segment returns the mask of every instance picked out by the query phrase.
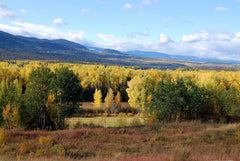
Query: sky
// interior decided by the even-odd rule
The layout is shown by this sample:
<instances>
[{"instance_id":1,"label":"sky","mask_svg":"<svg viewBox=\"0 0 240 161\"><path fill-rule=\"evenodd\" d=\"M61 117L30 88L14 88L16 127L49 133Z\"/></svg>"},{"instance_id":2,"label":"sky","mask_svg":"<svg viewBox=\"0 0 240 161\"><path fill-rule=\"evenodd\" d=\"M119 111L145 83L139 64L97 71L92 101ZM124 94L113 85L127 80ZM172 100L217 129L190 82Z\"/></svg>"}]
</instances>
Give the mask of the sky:
<instances>
[{"instance_id":1,"label":"sky","mask_svg":"<svg viewBox=\"0 0 240 161\"><path fill-rule=\"evenodd\" d=\"M196 56L206 58L215 58L227 60L240 60L240 0L43 0L39 1L27 0L0 0L0 30L13 34L44 39L65 39L89 46L114 49L122 51L136 50L162 52L172 55L177 55Z\"/></svg>"}]
</instances>

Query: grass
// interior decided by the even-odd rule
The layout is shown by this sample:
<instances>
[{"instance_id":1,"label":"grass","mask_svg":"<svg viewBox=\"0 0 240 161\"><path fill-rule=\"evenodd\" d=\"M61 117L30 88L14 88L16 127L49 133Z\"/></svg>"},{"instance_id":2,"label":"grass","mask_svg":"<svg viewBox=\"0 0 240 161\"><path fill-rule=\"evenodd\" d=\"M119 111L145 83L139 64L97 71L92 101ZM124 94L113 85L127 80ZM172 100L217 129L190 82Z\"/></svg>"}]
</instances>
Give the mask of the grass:
<instances>
[{"instance_id":1,"label":"grass","mask_svg":"<svg viewBox=\"0 0 240 161\"><path fill-rule=\"evenodd\" d=\"M90 125L92 124L96 126L107 127L115 127L129 126L134 125L134 121L137 119L139 123L139 125L143 125L145 122L146 121L142 118L130 117L121 117L123 118L117 117L97 117L85 118L77 117L74 117L66 119L66 123L72 128L75 126L73 125L79 124L77 123L82 124ZM121 121L126 122L126 124L125 125L121 125Z\"/></svg>"},{"instance_id":2,"label":"grass","mask_svg":"<svg viewBox=\"0 0 240 161\"><path fill-rule=\"evenodd\" d=\"M0 161L24 160L29 161L54 161L61 160L65 161L86 160L92 161L101 160L106 161L111 160L115 161L122 160L140 161L151 160L174 161L187 161L228 160L240 161L240 145L239 134L240 124L222 124L193 122L174 122L176 123L146 125L137 127L109 128L104 128L100 127L96 128L89 128L73 129L58 131L27 131L17 130L5 131L6 143L1 145L0 146Z\"/></svg>"}]
</instances>

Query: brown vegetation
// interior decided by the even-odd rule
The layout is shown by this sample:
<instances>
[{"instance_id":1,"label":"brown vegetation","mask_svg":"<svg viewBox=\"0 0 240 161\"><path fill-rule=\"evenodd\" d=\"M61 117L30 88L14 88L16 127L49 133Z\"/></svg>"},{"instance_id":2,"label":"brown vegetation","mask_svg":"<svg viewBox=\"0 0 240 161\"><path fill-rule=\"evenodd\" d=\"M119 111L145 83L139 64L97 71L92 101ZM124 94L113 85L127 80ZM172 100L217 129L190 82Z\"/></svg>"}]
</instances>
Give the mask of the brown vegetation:
<instances>
[{"instance_id":1,"label":"brown vegetation","mask_svg":"<svg viewBox=\"0 0 240 161\"><path fill-rule=\"evenodd\" d=\"M240 160L240 147L239 132L240 124L208 124L197 122L185 122L177 123L147 125L142 127L128 128L85 128L73 130L53 131L25 131L17 130L5 131L6 143L1 145L0 146L0 155L3 160L15 160L13 159L38 161L43 160L127 160L161 160L165 161L202 160Z\"/></svg>"}]
</instances>

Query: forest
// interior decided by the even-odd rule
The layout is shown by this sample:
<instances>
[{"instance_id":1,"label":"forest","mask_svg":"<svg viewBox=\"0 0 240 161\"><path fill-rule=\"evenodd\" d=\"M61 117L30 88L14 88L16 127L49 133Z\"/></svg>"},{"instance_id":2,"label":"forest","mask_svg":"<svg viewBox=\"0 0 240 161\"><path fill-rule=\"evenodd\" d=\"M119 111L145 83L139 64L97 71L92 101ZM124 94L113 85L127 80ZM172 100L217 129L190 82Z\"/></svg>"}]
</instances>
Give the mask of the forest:
<instances>
[{"instance_id":1,"label":"forest","mask_svg":"<svg viewBox=\"0 0 240 161\"><path fill-rule=\"evenodd\" d=\"M128 102L130 106L129 112L141 114L141 117L147 118L154 121L167 122L195 120L221 122L226 123L239 121L240 113L240 71L234 71L196 70L165 70L154 69L146 70L136 69L129 67L94 65L62 63L53 63L45 61L19 61L15 62L0 62L0 120L1 126L5 126L9 128L20 127L28 129L64 129L64 119L70 117L75 114L81 112L81 102L92 102L94 106L93 112L117 113L128 112L121 107L121 102Z\"/></svg>"}]
</instances>

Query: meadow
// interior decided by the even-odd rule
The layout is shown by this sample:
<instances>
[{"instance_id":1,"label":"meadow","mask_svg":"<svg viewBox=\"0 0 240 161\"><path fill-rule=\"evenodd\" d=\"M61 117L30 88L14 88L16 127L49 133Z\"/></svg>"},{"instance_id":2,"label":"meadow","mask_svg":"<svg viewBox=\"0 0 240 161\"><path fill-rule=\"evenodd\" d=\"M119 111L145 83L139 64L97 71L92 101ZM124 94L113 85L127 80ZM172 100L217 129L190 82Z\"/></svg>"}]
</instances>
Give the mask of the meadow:
<instances>
[{"instance_id":1,"label":"meadow","mask_svg":"<svg viewBox=\"0 0 240 161\"><path fill-rule=\"evenodd\" d=\"M77 126L87 126L94 125L92 126L110 127L125 127L139 125L144 125L146 119L141 118L134 116L136 117L96 117L86 118L76 117L66 118L66 122L70 128L73 128Z\"/></svg>"},{"instance_id":2,"label":"meadow","mask_svg":"<svg viewBox=\"0 0 240 161\"><path fill-rule=\"evenodd\" d=\"M163 124L147 124L142 126L115 128L89 127L83 127L79 129L73 129L53 131L26 131L14 129L10 131L5 130L3 136L3 132L1 129L0 138L0 161L6 161L21 160L32 161L61 160L65 161L86 160L115 160L143 160L181 161L185 161L232 160L236 161L240 159L240 124L228 124L202 123L198 121L194 121L190 122L178 122Z\"/></svg>"}]
</instances>

